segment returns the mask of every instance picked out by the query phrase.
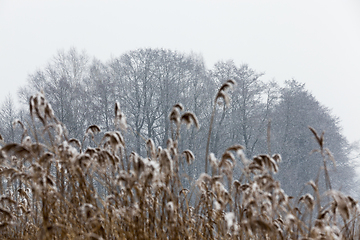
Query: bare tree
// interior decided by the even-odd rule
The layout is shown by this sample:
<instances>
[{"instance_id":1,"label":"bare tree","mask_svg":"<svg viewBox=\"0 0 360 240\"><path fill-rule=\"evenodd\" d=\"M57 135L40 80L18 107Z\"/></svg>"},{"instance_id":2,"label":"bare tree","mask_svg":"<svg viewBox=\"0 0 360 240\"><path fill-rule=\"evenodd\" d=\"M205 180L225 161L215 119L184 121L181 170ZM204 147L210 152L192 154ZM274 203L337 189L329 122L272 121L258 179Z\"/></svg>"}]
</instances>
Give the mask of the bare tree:
<instances>
[{"instance_id":1,"label":"bare tree","mask_svg":"<svg viewBox=\"0 0 360 240\"><path fill-rule=\"evenodd\" d=\"M82 136L87 125L87 107L83 104L89 96L85 94L84 79L86 79L88 74L88 56L84 53L79 53L76 49L72 48L68 52L60 51L58 53L47 66L44 70L38 70L35 74L28 76L28 85L19 89L19 95L26 104L31 95L35 93L43 90L48 100L54 108L56 115L69 129L68 129L71 135L78 138Z\"/></svg>"},{"instance_id":2,"label":"bare tree","mask_svg":"<svg viewBox=\"0 0 360 240\"><path fill-rule=\"evenodd\" d=\"M330 149L338 166L336 170L340 173L346 173L341 176L334 172L331 159L328 164L331 174L334 178L336 186L348 186L351 180L347 177L353 178L354 174L353 170L347 163L349 159L346 151L348 144L341 132L338 119L331 114L330 110L319 103L312 94L305 89L305 85L293 80L285 81L285 87L281 89L280 101L275 107L272 117L272 141L273 151L281 154L284 161L281 165L282 170L279 175L280 180L287 180L291 179L291 181L283 181L284 187L289 193L293 193L294 187L298 189L311 179L315 180L319 173L323 174L323 164L322 157L316 154L311 154L312 150L320 148L315 140L313 133L309 130L309 126L318 131L319 136L324 130L324 147ZM319 178L320 181L325 178ZM325 186L325 183L320 186ZM343 182L339 181L341 178Z\"/></svg>"},{"instance_id":3,"label":"bare tree","mask_svg":"<svg viewBox=\"0 0 360 240\"><path fill-rule=\"evenodd\" d=\"M93 121L89 124L97 124L107 131L111 130L113 125L113 120L114 114L114 104L116 101L115 94L115 84L109 72L109 66L96 59L93 59L91 66L89 68L89 76L87 80L86 78L85 91L87 96L90 96L85 99L89 101L85 104L88 106L89 114L89 118Z\"/></svg>"},{"instance_id":4,"label":"bare tree","mask_svg":"<svg viewBox=\"0 0 360 240\"><path fill-rule=\"evenodd\" d=\"M196 72L196 67L200 64L195 62L191 56L180 54L174 51L159 49L141 49L129 52L114 60L110 63L111 73L116 85L116 94L129 120L129 123L133 130L136 137L136 150L140 151L143 141L141 137L145 139L152 138L157 145L165 146L170 133L170 124L168 116L173 105L180 102L185 102L194 91L188 83L195 80Z\"/></svg>"},{"instance_id":5,"label":"bare tree","mask_svg":"<svg viewBox=\"0 0 360 240\"><path fill-rule=\"evenodd\" d=\"M12 99L11 95L8 95L3 103L0 109L0 133L2 136L5 142L15 142L20 140L19 132L16 132L14 126L13 128L13 123L16 118L18 118L18 116L13 99Z\"/></svg>"}]
</instances>

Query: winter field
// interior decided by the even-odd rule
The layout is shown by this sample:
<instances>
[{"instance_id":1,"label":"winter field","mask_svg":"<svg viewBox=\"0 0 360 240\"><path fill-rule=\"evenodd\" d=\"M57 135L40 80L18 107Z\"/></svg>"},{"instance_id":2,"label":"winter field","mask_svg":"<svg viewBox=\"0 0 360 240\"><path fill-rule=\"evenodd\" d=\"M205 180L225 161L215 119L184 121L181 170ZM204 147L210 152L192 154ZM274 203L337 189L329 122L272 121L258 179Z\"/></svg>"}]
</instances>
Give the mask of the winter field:
<instances>
[{"instance_id":1,"label":"winter field","mask_svg":"<svg viewBox=\"0 0 360 240\"><path fill-rule=\"evenodd\" d=\"M244 153L244 147L238 144L230 146L218 157L210 153L206 159L195 157L191 150L179 148L180 130L184 124L189 128L199 128L197 117L191 112L185 112L181 104L174 105L168 119L171 124L171 135L165 148L155 145L153 139L143 139L147 152L144 157L135 152L126 152L127 143L123 135L129 126L118 102L114 109L114 129L103 133L97 125L88 126L83 139L68 139L66 128L54 114L53 109L41 92L30 97L29 106L32 123L28 126L19 120L13 123L22 129L21 143L3 143L1 150L1 196L0 200L1 236L7 239L355 239L359 238L359 214L357 202L351 197L331 188L329 169L333 156L324 145L324 135L319 135L312 127L310 130L318 147L314 151L322 166L319 174L306 183L311 191L298 197L289 196L281 187L281 183L273 178L280 169L281 156L277 154L272 155L264 154L248 159ZM235 81L229 80L220 87L215 96L215 102L230 103L228 90L233 87ZM197 161L206 165L205 170L194 179L186 173L186 169ZM211 124L218 106L214 105ZM215 130L210 123L209 136ZM87 140L92 143L88 147L84 147ZM318 185L325 182L325 188ZM209 147L209 139L204 139ZM326 177L321 182L319 176ZM234 177L236 171L241 173Z\"/></svg>"}]
</instances>

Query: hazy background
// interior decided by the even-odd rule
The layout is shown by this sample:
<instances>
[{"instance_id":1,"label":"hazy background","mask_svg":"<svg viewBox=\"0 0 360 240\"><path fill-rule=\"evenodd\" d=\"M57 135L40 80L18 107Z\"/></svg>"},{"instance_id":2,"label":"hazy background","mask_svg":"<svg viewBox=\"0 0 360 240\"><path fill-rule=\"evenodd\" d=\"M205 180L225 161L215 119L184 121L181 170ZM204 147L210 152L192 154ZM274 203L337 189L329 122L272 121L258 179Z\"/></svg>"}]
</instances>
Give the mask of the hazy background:
<instances>
[{"instance_id":1,"label":"hazy background","mask_svg":"<svg viewBox=\"0 0 360 240\"><path fill-rule=\"evenodd\" d=\"M142 1L57 0L0 0L0 102L4 101L6 95L10 93L16 98L17 89L25 83L28 74L32 73L38 68L43 68L60 49L67 51L70 47L74 47L104 61L128 51L146 47L159 48L167 48L187 53L194 52L202 55L209 69L218 60L233 59L238 66L244 62L257 71L266 73L263 79L275 79L280 82L293 78L306 84L307 89L311 91L319 101L331 109L341 120L345 136L351 141L360 140L360 1L356 0L328 1L238 1L222 0Z\"/></svg>"}]
</instances>

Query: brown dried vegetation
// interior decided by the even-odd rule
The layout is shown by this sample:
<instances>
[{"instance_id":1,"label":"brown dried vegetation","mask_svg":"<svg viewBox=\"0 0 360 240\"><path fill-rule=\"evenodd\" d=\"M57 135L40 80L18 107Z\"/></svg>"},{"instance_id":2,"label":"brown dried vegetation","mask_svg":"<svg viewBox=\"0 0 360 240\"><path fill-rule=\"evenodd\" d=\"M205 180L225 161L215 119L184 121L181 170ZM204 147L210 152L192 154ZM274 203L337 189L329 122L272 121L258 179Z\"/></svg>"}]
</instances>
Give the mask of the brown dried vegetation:
<instances>
[{"instance_id":1,"label":"brown dried vegetation","mask_svg":"<svg viewBox=\"0 0 360 240\"><path fill-rule=\"evenodd\" d=\"M168 141L166 148L156 147L152 138L144 141L149 152L146 157L133 152L126 156L126 141L121 132L127 130L126 119L120 108L119 102L115 104L115 130L103 133L97 125L89 126L85 132L83 141L68 139L66 128L57 119L42 92L30 98L30 112L34 122L38 121L43 125L37 130L32 123L28 130L19 119L13 123L22 126L23 132L22 143L2 144L0 152L0 192L0 229L2 238L13 239L355 239L359 239L359 212L357 202L352 198L332 189L325 159L332 159L330 151L323 149L323 134L319 137L314 129L310 128L316 138L323 161L328 191L324 193L319 193L318 180L308 182L314 193L307 193L297 199L287 195L273 176L279 169L280 155L259 155L250 160L245 158L242 145L231 145L218 160L213 153L207 154L205 164L209 163L213 174L203 173L194 181L190 189L184 188L180 167L198 160L190 150L178 148L180 124L199 126L196 116L190 112L181 113L184 108L180 103L174 106L169 118L176 126L175 132ZM214 109L219 99L224 100L224 104L229 105L229 97L227 91L235 83L230 80L223 84L216 95ZM97 147L84 147L85 137L90 137ZM102 140L98 143L95 139L94 134L102 134ZM237 168L241 170L241 176L235 176L233 171Z\"/></svg>"}]
</instances>

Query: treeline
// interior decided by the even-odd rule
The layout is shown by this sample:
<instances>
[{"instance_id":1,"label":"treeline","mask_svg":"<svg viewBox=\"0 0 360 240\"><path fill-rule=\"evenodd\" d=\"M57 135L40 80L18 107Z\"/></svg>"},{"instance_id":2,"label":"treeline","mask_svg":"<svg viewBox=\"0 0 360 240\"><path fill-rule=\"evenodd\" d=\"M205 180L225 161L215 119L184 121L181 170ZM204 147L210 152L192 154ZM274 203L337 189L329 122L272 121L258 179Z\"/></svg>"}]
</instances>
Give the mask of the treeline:
<instances>
[{"instance_id":1,"label":"treeline","mask_svg":"<svg viewBox=\"0 0 360 240\"><path fill-rule=\"evenodd\" d=\"M199 128L181 128L181 137L178 144L180 150L191 149L195 155L195 161L183 172L192 179L205 170L205 159L211 116L214 108L214 119L211 130L209 151L219 158L227 147L237 143L245 147L244 153L248 159L257 154L268 154L279 153L283 160L280 164L281 172L275 177L280 180L288 194L298 194L310 179L320 179L320 183L326 178L317 175L325 164L310 152L318 146L308 126L312 127L320 133L325 132L325 147L331 150L336 164L336 172L331 160L327 162L332 180L333 187L348 192L354 188L354 170L349 158L349 144L342 134L338 119L306 89L305 85L294 80L286 80L281 87L274 81L265 81L264 75L246 65L237 65L232 61L219 61L211 69L207 69L201 56L162 49L140 49L128 52L106 62L89 58L86 53L71 49L67 52L61 51L43 68L29 75L27 85L19 89L19 95L24 107L29 105L29 96L42 90L58 118L67 128L69 138L79 139L84 146L96 144L85 136L85 131L91 125L98 125L103 132L114 130L114 106L118 101L129 127L123 133L126 143L126 153L137 152L144 157L148 154L146 148L146 139L152 139L156 146L166 147L168 140L175 131L169 120L169 114L173 106L178 103L182 104L184 112L189 111L195 114L200 124ZM16 110L10 96L1 107L0 132L5 142L20 142L22 131L19 126L13 124L14 119L21 119L22 123L33 124L27 110ZM232 79L236 84L231 91L230 105L227 98L220 104L213 100L217 90L227 79ZM324 181L320 186L326 186Z\"/></svg>"}]
</instances>

